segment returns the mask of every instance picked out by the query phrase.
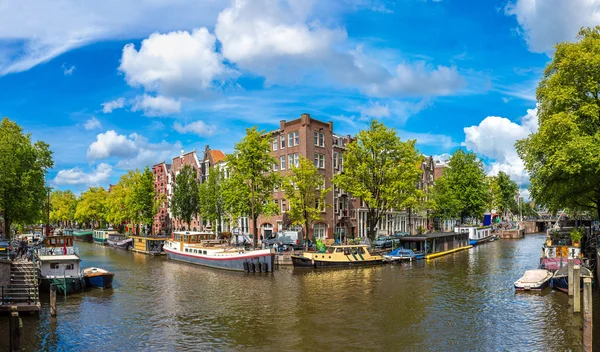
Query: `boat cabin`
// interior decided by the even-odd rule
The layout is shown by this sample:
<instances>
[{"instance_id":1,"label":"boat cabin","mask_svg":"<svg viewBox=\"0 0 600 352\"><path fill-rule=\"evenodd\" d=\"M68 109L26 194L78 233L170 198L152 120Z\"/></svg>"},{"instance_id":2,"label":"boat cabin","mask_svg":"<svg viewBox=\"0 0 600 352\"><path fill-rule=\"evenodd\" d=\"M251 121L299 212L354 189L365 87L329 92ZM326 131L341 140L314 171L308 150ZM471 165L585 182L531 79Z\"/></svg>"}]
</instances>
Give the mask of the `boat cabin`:
<instances>
[{"instance_id":1,"label":"boat cabin","mask_svg":"<svg viewBox=\"0 0 600 352\"><path fill-rule=\"evenodd\" d=\"M492 226L482 226L484 227L476 226L458 226L454 228L454 233L468 233L470 239L477 240L483 239L488 237L492 235Z\"/></svg>"},{"instance_id":2,"label":"boat cabin","mask_svg":"<svg viewBox=\"0 0 600 352\"><path fill-rule=\"evenodd\" d=\"M76 255L62 255L58 256L50 255L41 255L38 257L40 264L40 273L42 277L47 278L77 277L80 275L80 258Z\"/></svg>"},{"instance_id":3,"label":"boat cabin","mask_svg":"<svg viewBox=\"0 0 600 352\"><path fill-rule=\"evenodd\" d=\"M464 232L462 233L439 233L425 234L413 236L405 236L400 238L400 244L403 248L412 250L416 254L418 259L426 258L427 255L455 251L464 248L469 247L469 232Z\"/></svg>"},{"instance_id":4,"label":"boat cabin","mask_svg":"<svg viewBox=\"0 0 600 352\"><path fill-rule=\"evenodd\" d=\"M108 235L108 240L111 241L115 242L124 240L128 237L126 235L118 233L112 233Z\"/></svg>"},{"instance_id":5,"label":"boat cabin","mask_svg":"<svg viewBox=\"0 0 600 352\"><path fill-rule=\"evenodd\" d=\"M216 234L209 232L174 232L172 235L172 240L175 242L182 242L188 244L218 244L223 242L217 238Z\"/></svg>"},{"instance_id":6,"label":"boat cabin","mask_svg":"<svg viewBox=\"0 0 600 352\"><path fill-rule=\"evenodd\" d=\"M73 235L61 235L59 236L51 236L43 238L43 246L38 249L38 256L54 256L75 255L76 251L73 245Z\"/></svg>"},{"instance_id":7,"label":"boat cabin","mask_svg":"<svg viewBox=\"0 0 600 352\"><path fill-rule=\"evenodd\" d=\"M163 248L165 241L170 239L170 237L158 236L128 236L133 240L131 250L136 252L153 255L160 255L164 254Z\"/></svg>"}]
</instances>

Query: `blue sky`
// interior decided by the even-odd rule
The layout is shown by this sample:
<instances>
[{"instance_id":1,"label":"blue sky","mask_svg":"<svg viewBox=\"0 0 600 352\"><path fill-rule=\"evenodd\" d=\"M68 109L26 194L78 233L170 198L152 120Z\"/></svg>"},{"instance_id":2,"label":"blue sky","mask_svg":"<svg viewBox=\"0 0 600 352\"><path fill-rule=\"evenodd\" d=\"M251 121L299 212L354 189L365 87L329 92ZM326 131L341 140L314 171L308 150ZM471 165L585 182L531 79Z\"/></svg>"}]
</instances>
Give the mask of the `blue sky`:
<instances>
[{"instance_id":1,"label":"blue sky","mask_svg":"<svg viewBox=\"0 0 600 352\"><path fill-rule=\"evenodd\" d=\"M315 118L333 122L336 133L353 135L374 117L397 129L402 138L416 138L419 150L428 155L440 155L461 147L477 152L484 159L489 174L506 171L524 188L529 180L512 146L514 141L536 130L535 87L557 41L573 40L580 26L594 25L600 13L600 0L516 0L512 1L420 0L381 1L373 0L312 1L308 0L225 0L86 1L59 0L51 1L3 2L0 14L0 114L18 122L36 138L50 143L56 163L48 178L54 187L81 191L89 186L113 184L125 170L170 159L181 150L202 150L206 144L229 153L247 128L256 125L265 130L277 128L280 119L294 119L306 111Z\"/></svg>"}]
</instances>

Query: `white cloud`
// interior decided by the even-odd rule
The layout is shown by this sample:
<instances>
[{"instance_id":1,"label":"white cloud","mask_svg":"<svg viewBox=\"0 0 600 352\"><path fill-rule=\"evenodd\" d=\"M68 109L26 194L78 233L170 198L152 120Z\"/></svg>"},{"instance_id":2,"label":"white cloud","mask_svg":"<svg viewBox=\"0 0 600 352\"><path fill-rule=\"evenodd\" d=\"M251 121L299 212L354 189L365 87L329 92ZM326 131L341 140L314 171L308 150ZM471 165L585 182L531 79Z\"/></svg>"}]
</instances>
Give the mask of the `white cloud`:
<instances>
[{"instance_id":1,"label":"white cloud","mask_svg":"<svg viewBox=\"0 0 600 352\"><path fill-rule=\"evenodd\" d=\"M439 155L433 155L432 157L435 163L438 164L447 164L449 161L451 157L452 156L448 153L443 153Z\"/></svg>"},{"instance_id":2,"label":"white cloud","mask_svg":"<svg viewBox=\"0 0 600 352\"><path fill-rule=\"evenodd\" d=\"M506 14L515 16L520 27L518 32L525 38L530 51L538 53L545 53L550 56L553 52L553 46L558 42L574 40L581 26L596 26L600 21L600 0L517 0L508 4L505 9Z\"/></svg>"},{"instance_id":3,"label":"white cloud","mask_svg":"<svg viewBox=\"0 0 600 352\"><path fill-rule=\"evenodd\" d=\"M361 119L378 118L390 117L390 113L387 103L386 105L382 105L378 102L375 103L371 103L367 106L359 107L359 111L361 115Z\"/></svg>"},{"instance_id":4,"label":"white cloud","mask_svg":"<svg viewBox=\"0 0 600 352\"><path fill-rule=\"evenodd\" d=\"M131 109L133 111L143 111L144 115L153 117L158 116L170 115L172 114L179 113L181 109L181 102L171 98L159 95L155 97L147 95L141 97L137 97L135 102Z\"/></svg>"},{"instance_id":5,"label":"white cloud","mask_svg":"<svg viewBox=\"0 0 600 352\"><path fill-rule=\"evenodd\" d=\"M173 128L178 132L182 134L195 134L202 137L207 137L211 136L215 133L217 129L215 125L208 125L204 122L200 120L186 124L182 124L178 122L174 122Z\"/></svg>"},{"instance_id":6,"label":"white cloud","mask_svg":"<svg viewBox=\"0 0 600 352\"><path fill-rule=\"evenodd\" d=\"M101 163L89 173L86 173L77 167L71 169L61 170L59 171L53 180L53 183L58 186L63 185L98 185L107 182L113 171L112 166L106 163Z\"/></svg>"},{"instance_id":7,"label":"white cloud","mask_svg":"<svg viewBox=\"0 0 600 352\"><path fill-rule=\"evenodd\" d=\"M73 65L72 64L69 68L64 62L61 67L62 69L63 67L63 73L65 76L69 76L72 75L76 67Z\"/></svg>"},{"instance_id":8,"label":"white cloud","mask_svg":"<svg viewBox=\"0 0 600 352\"><path fill-rule=\"evenodd\" d=\"M91 117L91 119L87 120L85 124L83 125L86 130L92 130L101 128L101 124L99 120L94 117Z\"/></svg>"},{"instance_id":9,"label":"white cloud","mask_svg":"<svg viewBox=\"0 0 600 352\"><path fill-rule=\"evenodd\" d=\"M416 139L416 144L419 145L435 146L446 150L454 147L458 144L449 136L440 134L428 133L423 133L411 132L402 130L398 130L398 134L402 140Z\"/></svg>"},{"instance_id":10,"label":"white cloud","mask_svg":"<svg viewBox=\"0 0 600 352\"><path fill-rule=\"evenodd\" d=\"M103 113L107 114L108 113L112 113L112 111L116 109L123 108L125 104L125 99L123 98L118 98L118 99L102 103L103 111Z\"/></svg>"},{"instance_id":11,"label":"white cloud","mask_svg":"<svg viewBox=\"0 0 600 352\"><path fill-rule=\"evenodd\" d=\"M2 2L0 13L0 65L0 75L27 70L36 65L51 59L74 48L101 40L114 39L140 38L157 31L166 32L183 28L191 28L199 26L213 26L217 14L228 4L230 0L157 0L140 2L136 0L79 1L71 0L23 0Z\"/></svg>"},{"instance_id":12,"label":"white cloud","mask_svg":"<svg viewBox=\"0 0 600 352\"><path fill-rule=\"evenodd\" d=\"M141 47L138 52L132 44L127 44L123 50L119 70L124 73L127 83L132 86L142 86L148 91L154 91L171 96L193 94L217 85L216 81L228 78L233 75L233 71L225 66L221 56L216 50L216 38L205 28L199 28L191 32L183 31L172 32L165 34L154 33L148 38L142 41Z\"/></svg>"},{"instance_id":13,"label":"white cloud","mask_svg":"<svg viewBox=\"0 0 600 352\"><path fill-rule=\"evenodd\" d=\"M170 160L172 155L176 155L182 146L180 142L172 144L165 141L158 143L151 143L144 137L134 132L128 136L117 134L113 129L106 132L98 134L96 141L89 146L87 153L87 158L91 161L115 158L120 159L114 167L122 169L139 168L165 160Z\"/></svg>"},{"instance_id":14,"label":"white cloud","mask_svg":"<svg viewBox=\"0 0 600 352\"><path fill-rule=\"evenodd\" d=\"M477 126L473 126L464 128L465 136L465 142L462 144L468 149L475 152L480 155L486 157L490 162L488 166L488 174L495 175L500 171L506 172L514 180L521 185L528 183L529 177L526 171L523 163L516 152L514 145L517 140L525 138L530 134L536 132L538 127L537 108L527 110L527 115L521 118L520 124L513 122L506 118L494 116L488 116Z\"/></svg>"},{"instance_id":15,"label":"white cloud","mask_svg":"<svg viewBox=\"0 0 600 352\"><path fill-rule=\"evenodd\" d=\"M370 84L366 90L370 94L379 96L409 95L414 96L442 96L452 94L466 86L466 82L463 77L459 74L456 67L439 66L433 67L425 62L421 61L414 63L405 63L397 65L393 77L383 82Z\"/></svg>"}]
</instances>

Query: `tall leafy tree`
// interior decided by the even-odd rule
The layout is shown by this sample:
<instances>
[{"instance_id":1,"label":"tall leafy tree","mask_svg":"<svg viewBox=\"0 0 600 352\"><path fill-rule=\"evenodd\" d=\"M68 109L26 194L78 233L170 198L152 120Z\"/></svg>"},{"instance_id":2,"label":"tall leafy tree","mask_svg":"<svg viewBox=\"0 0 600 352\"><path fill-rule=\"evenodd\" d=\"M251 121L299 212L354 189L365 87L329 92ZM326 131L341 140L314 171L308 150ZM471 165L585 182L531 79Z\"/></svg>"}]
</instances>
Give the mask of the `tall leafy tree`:
<instances>
[{"instance_id":1,"label":"tall leafy tree","mask_svg":"<svg viewBox=\"0 0 600 352\"><path fill-rule=\"evenodd\" d=\"M50 198L50 221L54 223L60 223L65 224L70 221L73 221L76 209L77 201L77 197L69 190L64 191L56 190L51 193Z\"/></svg>"},{"instance_id":2,"label":"tall leafy tree","mask_svg":"<svg viewBox=\"0 0 600 352\"><path fill-rule=\"evenodd\" d=\"M334 182L354 196L362 199L366 205L369 230L368 235L371 240L375 239L377 225L384 215L393 208L401 209L408 196L414 193L418 179L422 172L419 167L420 156L415 147L415 141L411 140L404 142L398 137L395 130L389 128L374 119L368 129L360 131L355 140L349 144L344 155L344 172L335 176Z\"/></svg>"},{"instance_id":3,"label":"tall leafy tree","mask_svg":"<svg viewBox=\"0 0 600 352\"><path fill-rule=\"evenodd\" d=\"M600 218L600 27L581 29L576 42L565 42L557 44L553 59L546 68L537 89L539 127L537 131L516 143L517 151L523 161L531 179L530 188L532 198L539 204L550 209L567 208L593 211Z\"/></svg>"},{"instance_id":4,"label":"tall leafy tree","mask_svg":"<svg viewBox=\"0 0 600 352\"><path fill-rule=\"evenodd\" d=\"M190 230L191 217L199 213L199 199L198 184L195 170L189 165L184 165L179 172L176 177L173 194L171 201L171 206L174 216L184 220L186 222L188 230Z\"/></svg>"},{"instance_id":5,"label":"tall leafy tree","mask_svg":"<svg viewBox=\"0 0 600 352\"><path fill-rule=\"evenodd\" d=\"M203 220L206 220L214 224L213 228L218 232L221 232L221 224L223 219L225 208L225 203L223 191L224 178L224 171L216 167L211 167L208 171L208 176L206 180L199 188L200 214Z\"/></svg>"},{"instance_id":6,"label":"tall leafy tree","mask_svg":"<svg viewBox=\"0 0 600 352\"><path fill-rule=\"evenodd\" d=\"M432 207L434 211L434 216L444 220L455 218L459 216L460 208L460 202L447 177L443 176L435 181L432 191Z\"/></svg>"},{"instance_id":7,"label":"tall leafy tree","mask_svg":"<svg viewBox=\"0 0 600 352\"><path fill-rule=\"evenodd\" d=\"M515 197L518 191L518 187L515 181L511 180L509 175L504 172L500 171L494 178L495 187L493 188L494 192L493 197L496 201L497 210L501 212L505 217L507 211L515 212L518 207Z\"/></svg>"},{"instance_id":8,"label":"tall leafy tree","mask_svg":"<svg viewBox=\"0 0 600 352\"><path fill-rule=\"evenodd\" d=\"M489 201L489 189L482 161L477 157L475 153L462 151L462 149L458 149L452 155L449 161L449 167L444 171L445 185L451 193L451 196L447 198L453 206L458 206L457 212L461 220L467 216L474 217L481 217Z\"/></svg>"},{"instance_id":9,"label":"tall leafy tree","mask_svg":"<svg viewBox=\"0 0 600 352\"><path fill-rule=\"evenodd\" d=\"M280 182L279 176L271 171L272 166L276 161L274 157L270 155L270 138L255 127L253 128L246 129L246 136L235 145L234 153L227 156L228 166L231 172L228 181L231 188L226 194L226 202L234 217L250 215L253 223L253 245L257 246L258 235L257 220L260 214L270 215L277 213L278 209L273 201L273 191ZM235 205L233 201L241 202Z\"/></svg>"},{"instance_id":10,"label":"tall leafy tree","mask_svg":"<svg viewBox=\"0 0 600 352\"><path fill-rule=\"evenodd\" d=\"M32 223L42 218L43 206L47 198L47 189L45 183L46 170L53 166L52 155L48 145L42 141L32 143L30 134L24 134L22 127L5 117L0 123L0 211L4 218L4 236L10 236L10 228L13 223L18 224Z\"/></svg>"},{"instance_id":11,"label":"tall leafy tree","mask_svg":"<svg viewBox=\"0 0 600 352\"><path fill-rule=\"evenodd\" d=\"M94 226L100 226L105 217L107 192L103 187L90 187L89 189L81 194L78 200L74 217L78 221L92 224Z\"/></svg>"},{"instance_id":12,"label":"tall leafy tree","mask_svg":"<svg viewBox=\"0 0 600 352\"><path fill-rule=\"evenodd\" d=\"M136 170L129 170L126 174L122 175L116 185L112 186L110 190L107 194L105 205L105 220L113 225L118 226L126 221L133 219L133 211L131 208L133 187L136 181L137 175L140 173Z\"/></svg>"},{"instance_id":13,"label":"tall leafy tree","mask_svg":"<svg viewBox=\"0 0 600 352\"><path fill-rule=\"evenodd\" d=\"M145 167L143 172L136 170L131 196L128 206L131 208L131 212L133 215L133 219L136 223L145 225L145 227L152 224L153 218L156 212L154 184L154 178L152 173L148 167Z\"/></svg>"},{"instance_id":14,"label":"tall leafy tree","mask_svg":"<svg viewBox=\"0 0 600 352\"><path fill-rule=\"evenodd\" d=\"M303 226L305 246L308 246L309 231L310 225L313 221L322 219L322 212L324 208L326 195L332 189L325 189L324 177L315 166L313 162L301 155L298 167L293 167L290 174L284 178L283 187L290 208L287 212L290 221L294 224Z\"/></svg>"}]
</instances>

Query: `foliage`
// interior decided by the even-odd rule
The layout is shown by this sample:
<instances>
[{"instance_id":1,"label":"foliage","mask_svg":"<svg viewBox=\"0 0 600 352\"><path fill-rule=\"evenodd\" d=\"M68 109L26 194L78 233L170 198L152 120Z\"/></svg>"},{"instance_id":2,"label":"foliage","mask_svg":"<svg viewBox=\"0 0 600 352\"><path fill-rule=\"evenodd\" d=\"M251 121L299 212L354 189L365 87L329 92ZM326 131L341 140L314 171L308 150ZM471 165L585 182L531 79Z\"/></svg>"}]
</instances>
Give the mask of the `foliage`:
<instances>
[{"instance_id":1,"label":"foliage","mask_svg":"<svg viewBox=\"0 0 600 352\"><path fill-rule=\"evenodd\" d=\"M32 143L30 134L24 134L22 128L5 117L0 123L0 210L3 214L4 220L4 233L8 238L11 224L32 223L42 218L43 205L47 198L47 189L45 183L46 169L53 167L52 154L48 145L42 141Z\"/></svg>"},{"instance_id":2,"label":"foliage","mask_svg":"<svg viewBox=\"0 0 600 352\"><path fill-rule=\"evenodd\" d=\"M130 200L127 204L132 214L132 218L136 223L140 223L146 225L151 225L156 211L155 203L154 178L152 173L147 166L142 173L137 169L134 174L135 176Z\"/></svg>"},{"instance_id":3,"label":"foliage","mask_svg":"<svg viewBox=\"0 0 600 352\"><path fill-rule=\"evenodd\" d=\"M495 205L496 209L503 214L507 211L515 213L518 207L515 197L518 191L518 187L515 181L511 180L509 175L502 171L500 171L497 176L493 176L493 192L492 197L496 200Z\"/></svg>"},{"instance_id":4,"label":"foliage","mask_svg":"<svg viewBox=\"0 0 600 352\"><path fill-rule=\"evenodd\" d=\"M537 132L516 143L518 153L531 177L530 192L536 203L551 209L569 208L595 211L600 216L600 89L600 27L581 29L575 43L565 42L557 44L553 59L546 68L537 89L539 127Z\"/></svg>"},{"instance_id":5,"label":"foliage","mask_svg":"<svg viewBox=\"0 0 600 352\"><path fill-rule=\"evenodd\" d=\"M253 242L256 247L258 238L257 221L259 214L271 215L277 213L279 209L273 201L273 190L280 184L280 178L276 173L270 172L276 160L270 153L271 144L269 136L257 130L257 126L246 130L246 136L235 145L234 153L227 156L227 165L230 170L230 177L227 183L228 192L225 193L225 206L234 218L250 215L253 222Z\"/></svg>"},{"instance_id":6,"label":"foliage","mask_svg":"<svg viewBox=\"0 0 600 352\"><path fill-rule=\"evenodd\" d=\"M212 228L217 231L217 233L221 232L221 228L220 228L224 211L224 200L223 187L225 178L223 170L217 167L211 167L208 171L208 176L206 180L199 188L199 212L203 220L207 220L217 224Z\"/></svg>"},{"instance_id":7,"label":"foliage","mask_svg":"<svg viewBox=\"0 0 600 352\"><path fill-rule=\"evenodd\" d=\"M434 216L444 220L454 218L458 216L460 209L460 204L458 198L447 177L443 175L435 181L432 193L432 207L434 211Z\"/></svg>"},{"instance_id":8,"label":"foliage","mask_svg":"<svg viewBox=\"0 0 600 352\"><path fill-rule=\"evenodd\" d=\"M388 128L374 119L370 125L369 129L360 131L354 141L349 144L344 155L344 172L335 176L334 181L341 188L365 202L367 210L367 220L369 229L368 236L373 241L376 236L376 226L383 216L392 209L401 209L403 204L416 188L417 180L421 173L419 166L420 156L415 148L415 141L411 140L404 142L398 137L395 130Z\"/></svg>"},{"instance_id":9,"label":"foliage","mask_svg":"<svg viewBox=\"0 0 600 352\"><path fill-rule=\"evenodd\" d=\"M467 216L481 217L489 200L489 190L487 183L482 161L472 152L466 152L461 149L457 149L452 155L449 162L448 168L444 171L445 187L444 191L447 192L441 199L438 199L438 211L443 214L454 212L460 216L461 220ZM440 209L440 208L449 207L446 209Z\"/></svg>"},{"instance_id":10,"label":"foliage","mask_svg":"<svg viewBox=\"0 0 600 352\"><path fill-rule=\"evenodd\" d=\"M580 229L573 229L570 233L570 237L572 241L572 242L577 243L581 241L582 237L583 237L582 232Z\"/></svg>"},{"instance_id":11,"label":"foliage","mask_svg":"<svg viewBox=\"0 0 600 352\"><path fill-rule=\"evenodd\" d=\"M426 192L422 190L415 187L415 188L405 193L405 199L402 204L401 208L406 209L408 216L408 232L412 234L413 232L413 221L415 216L422 211L429 209L431 203L425 200L426 196Z\"/></svg>"},{"instance_id":12,"label":"foliage","mask_svg":"<svg viewBox=\"0 0 600 352\"><path fill-rule=\"evenodd\" d=\"M74 217L77 221L90 223L93 222L97 227L104 218L106 208L106 203L107 193L105 189L101 187L90 187L89 189L81 194L78 200Z\"/></svg>"},{"instance_id":13,"label":"foliage","mask_svg":"<svg viewBox=\"0 0 600 352\"><path fill-rule=\"evenodd\" d=\"M196 176L196 171L189 165L184 165L179 172L176 177L173 194L171 201L171 207L174 216L184 220L186 223L189 231L192 216L199 213L199 203L198 184Z\"/></svg>"},{"instance_id":14,"label":"foliage","mask_svg":"<svg viewBox=\"0 0 600 352\"><path fill-rule=\"evenodd\" d=\"M69 190L64 191L56 190L51 193L50 198L50 221L54 223L70 221L74 219L76 209L77 201L77 197Z\"/></svg>"},{"instance_id":15,"label":"foliage","mask_svg":"<svg viewBox=\"0 0 600 352\"><path fill-rule=\"evenodd\" d=\"M310 225L313 221L322 219L322 212L324 208L326 194L332 190L324 188L325 181L323 176L316 167L313 162L301 155L299 162L299 167L292 167L292 173L285 177L283 184L283 188L289 203L289 209L287 213L290 221L294 224L303 226L305 243L308 245L309 231Z\"/></svg>"},{"instance_id":16,"label":"foliage","mask_svg":"<svg viewBox=\"0 0 600 352\"><path fill-rule=\"evenodd\" d=\"M538 218L539 216L532 203L530 202L523 202L521 205L521 211L523 216L526 217L531 217Z\"/></svg>"},{"instance_id":17,"label":"foliage","mask_svg":"<svg viewBox=\"0 0 600 352\"><path fill-rule=\"evenodd\" d=\"M104 217L106 221L114 225L118 225L133 218L133 213L129 205L131 204L132 192L137 175L135 171L130 170L125 174L121 176L117 184L113 186L106 196L105 209Z\"/></svg>"}]
</instances>

